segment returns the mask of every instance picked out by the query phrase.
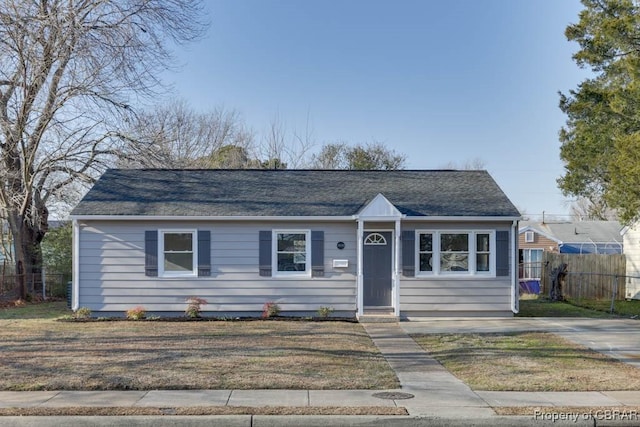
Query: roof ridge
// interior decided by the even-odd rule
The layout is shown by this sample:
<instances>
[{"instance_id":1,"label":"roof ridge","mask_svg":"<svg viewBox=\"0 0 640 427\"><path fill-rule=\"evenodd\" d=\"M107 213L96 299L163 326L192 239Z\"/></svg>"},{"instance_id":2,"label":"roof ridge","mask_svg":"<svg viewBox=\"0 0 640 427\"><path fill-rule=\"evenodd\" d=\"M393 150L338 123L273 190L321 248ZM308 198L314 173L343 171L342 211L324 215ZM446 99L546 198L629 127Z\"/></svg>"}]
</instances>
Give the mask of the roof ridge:
<instances>
[{"instance_id":1,"label":"roof ridge","mask_svg":"<svg viewBox=\"0 0 640 427\"><path fill-rule=\"evenodd\" d=\"M481 172L488 173L488 171L483 169L474 170L448 169L392 169L388 170L374 169L293 169L269 169L247 168L109 168L108 171L165 171L194 172L209 171L213 172L222 171L235 171L258 172L340 172L338 173L382 172L389 173L393 172L397 173L408 172L455 172L464 173Z\"/></svg>"}]
</instances>

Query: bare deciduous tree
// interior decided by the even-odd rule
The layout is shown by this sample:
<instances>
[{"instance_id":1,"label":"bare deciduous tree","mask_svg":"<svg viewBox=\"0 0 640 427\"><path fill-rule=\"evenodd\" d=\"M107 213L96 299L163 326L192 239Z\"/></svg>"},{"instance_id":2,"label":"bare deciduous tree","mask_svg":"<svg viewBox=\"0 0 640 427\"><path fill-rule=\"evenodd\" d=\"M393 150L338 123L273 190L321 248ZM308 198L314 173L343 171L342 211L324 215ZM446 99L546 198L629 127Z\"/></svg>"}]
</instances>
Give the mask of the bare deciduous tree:
<instances>
[{"instance_id":1,"label":"bare deciduous tree","mask_svg":"<svg viewBox=\"0 0 640 427\"><path fill-rule=\"evenodd\" d=\"M610 220L618 220L616 211L608 207L605 201L598 197L593 198L580 197L570 205L570 214L573 219L577 221L588 220L601 220L605 221Z\"/></svg>"},{"instance_id":2,"label":"bare deciduous tree","mask_svg":"<svg viewBox=\"0 0 640 427\"><path fill-rule=\"evenodd\" d=\"M203 14L201 1L188 0L48 0L38 1L0 0L0 208L15 239L15 257L17 270L29 273L42 262L40 244L48 228L48 206L74 182L90 183L119 150L118 126L131 114L133 101L153 94L162 89L158 76L171 65L170 43L186 43L200 36L207 26L201 19Z\"/></svg>"},{"instance_id":3,"label":"bare deciduous tree","mask_svg":"<svg viewBox=\"0 0 640 427\"><path fill-rule=\"evenodd\" d=\"M125 167L160 168L244 168L250 166L249 154L253 149L253 136L246 128L240 116L236 111L219 108L207 113L197 112L184 101L177 100L138 115L133 122L127 135L128 143L125 156L120 160L120 166Z\"/></svg>"},{"instance_id":4,"label":"bare deciduous tree","mask_svg":"<svg viewBox=\"0 0 640 427\"><path fill-rule=\"evenodd\" d=\"M313 133L310 127L308 114L304 132L303 134L295 130L291 132L288 131L283 121L276 115L270 124L262 139L259 149L259 157L265 159L261 163L261 167L265 169L297 169L306 167L308 162L308 154L314 145L313 138Z\"/></svg>"},{"instance_id":5,"label":"bare deciduous tree","mask_svg":"<svg viewBox=\"0 0 640 427\"><path fill-rule=\"evenodd\" d=\"M486 163L481 159L476 157L470 160L465 161L464 163L459 166L456 161L451 161L446 164L442 169L447 169L470 170L482 170L486 169Z\"/></svg>"}]
</instances>

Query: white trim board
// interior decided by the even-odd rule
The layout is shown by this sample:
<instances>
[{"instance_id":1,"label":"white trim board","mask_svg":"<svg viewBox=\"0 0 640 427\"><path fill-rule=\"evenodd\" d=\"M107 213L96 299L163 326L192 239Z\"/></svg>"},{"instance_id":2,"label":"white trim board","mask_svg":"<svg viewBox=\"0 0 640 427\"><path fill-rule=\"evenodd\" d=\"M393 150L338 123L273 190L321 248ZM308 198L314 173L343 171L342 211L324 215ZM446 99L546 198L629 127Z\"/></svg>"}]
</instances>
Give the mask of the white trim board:
<instances>
[{"instance_id":1,"label":"white trim board","mask_svg":"<svg viewBox=\"0 0 640 427\"><path fill-rule=\"evenodd\" d=\"M358 220L369 221L387 221L392 222L400 219L404 221L427 222L445 221L448 222L492 222L511 221L518 220L520 217L485 217L471 216L467 217L463 216L403 216L402 218L394 217L373 217L361 218L356 215L350 216L158 216L136 215L70 215L71 220L86 221L90 220L111 221L169 221L187 220L190 221L343 221L341 222Z\"/></svg>"}]
</instances>

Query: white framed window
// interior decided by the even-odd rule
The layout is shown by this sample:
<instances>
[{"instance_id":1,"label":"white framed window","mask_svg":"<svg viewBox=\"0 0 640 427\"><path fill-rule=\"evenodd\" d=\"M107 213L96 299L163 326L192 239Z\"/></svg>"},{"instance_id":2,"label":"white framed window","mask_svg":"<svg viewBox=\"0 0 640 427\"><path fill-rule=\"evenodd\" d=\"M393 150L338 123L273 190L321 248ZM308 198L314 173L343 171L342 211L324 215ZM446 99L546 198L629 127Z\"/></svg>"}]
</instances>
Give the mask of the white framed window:
<instances>
[{"instance_id":1,"label":"white framed window","mask_svg":"<svg viewBox=\"0 0 640 427\"><path fill-rule=\"evenodd\" d=\"M416 230L416 258L417 262L416 275L421 276L450 276L454 275L463 276L473 276L478 275L495 276L495 230Z\"/></svg>"},{"instance_id":2,"label":"white framed window","mask_svg":"<svg viewBox=\"0 0 640 427\"><path fill-rule=\"evenodd\" d=\"M311 241L310 230L273 230L273 255L272 259L273 264L272 268L275 276L311 276Z\"/></svg>"},{"instance_id":3,"label":"white framed window","mask_svg":"<svg viewBox=\"0 0 640 427\"><path fill-rule=\"evenodd\" d=\"M480 273L483 272L491 272L491 250L492 246L491 239L491 233L477 232L475 233L476 241L475 239L476 249L476 272Z\"/></svg>"},{"instance_id":4,"label":"white framed window","mask_svg":"<svg viewBox=\"0 0 640 427\"><path fill-rule=\"evenodd\" d=\"M542 259L543 249L520 249L520 278L525 279L540 279L542 267Z\"/></svg>"},{"instance_id":5,"label":"white framed window","mask_svg":"<svg viewBox=\"0 0 640 427\"><path fill-rule=\"evenodd\" d=\"M188 277L197 276L197 237L196 230L159 230L158 252L158 268L160 277Z\"/></svg>"},{"instance_id":6,"label":"white framed window","mask_svg":"<svg viewBox=\"0 0 640 427\"><path fill-rule=\"evenodd\" d=\"M525 243L533 243L535 239L534 240L535 236L533 231L526 231L525 234Z\"/></svg>"},{"instance_id":7,"label":"white framed window","mask_svg":"<svg viewBox=\"0 0 640 427\"><path fill-rule=\"evenodd\" d=\"M418 237L418 249L419 271L422 272L433 272L433 234L426 232L424 233L420 233Z\"/></svg>"},{"instance_id":8,"label":"white framed window","mask_svg":"<svg viewBox=\"0 0 640 427\"><path fill-rule=\"evenodd\" d=\"M456 232L441 232L439 236L440 250L440 262L439 266L440 272L469 272L469 257L470 253L469 240L469 234Z\"/></svg>"}]
</instances>

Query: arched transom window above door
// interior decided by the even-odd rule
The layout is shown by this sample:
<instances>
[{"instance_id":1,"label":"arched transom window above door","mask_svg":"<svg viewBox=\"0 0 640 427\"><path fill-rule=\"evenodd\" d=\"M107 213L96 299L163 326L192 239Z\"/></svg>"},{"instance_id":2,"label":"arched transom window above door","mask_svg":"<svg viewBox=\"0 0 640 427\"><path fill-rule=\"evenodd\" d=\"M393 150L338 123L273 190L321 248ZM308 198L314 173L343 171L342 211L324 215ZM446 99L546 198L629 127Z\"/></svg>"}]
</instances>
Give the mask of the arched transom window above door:
<instances>
[{"instance_id":1,"label":"arched transom window above door","mask_svg":"<svg viewBox=\"0 0 640 427\"><path fill-rule=\"evenodd\" d=\"M384 236L379 233L371 233L365 238L364 243L366 245L385 245L388 243L387 242Z\"/></svg>"}]
</instances>

